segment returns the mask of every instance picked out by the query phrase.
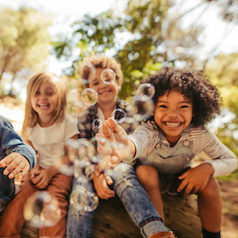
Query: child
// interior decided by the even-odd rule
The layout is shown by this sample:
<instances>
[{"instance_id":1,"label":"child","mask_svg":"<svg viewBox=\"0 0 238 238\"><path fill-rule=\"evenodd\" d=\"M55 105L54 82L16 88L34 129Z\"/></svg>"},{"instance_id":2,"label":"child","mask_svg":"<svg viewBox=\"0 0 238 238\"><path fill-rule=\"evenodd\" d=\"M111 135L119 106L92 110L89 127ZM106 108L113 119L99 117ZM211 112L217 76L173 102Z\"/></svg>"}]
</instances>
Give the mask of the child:
<instances>
[{"instance_id":1,"label":"child","mask_svg":"<svg viewBox=\"0 0 238 238\"><path fill-rule=\"evenodd\" d=\"M78 137L91 139L102 129L93 127L93 121L99 118L103 122L112 116L113 111L116 109L121 109L125 111L127 118L132 117L132 114L129 110L128 103L122 100L118 99L118 93L122 85L123 77L120 64L115 59L103 56L93 56L84 59L84 65L82 69L81 75L84 80L89 79L88 87L94 89L98 94L98 102L93 106L89 107L86 113L84 111L84 116L79 118L80 123L78 125L80 133ZM117 174L113 180L106 180L104 174L93 177L93 182L89 180L84 186L90 191L96 190L98 196L103 199L108 199L114 197L116 193L123 203L128 213L135 224L140 230L144 237L150 237L155 231L168 231L169 229L165 226L147 194L138 181L135 173L130 165L122 162L116 169L115 174ZM74 238L92 238L93 222L94 212L76 211L72 205L70 205L67 220L67 237ZM111 69L115 74L116 78L105 78L105 82L102 76L104 71ZM120 125L129 133L133 131L135 124L127 123L126 121ZM96 73L93 78L88 67L91 63L96 69ZM76 189L77 183L75 178L73 185L72 193ZM134 194L138 194L136 200L132 201L131 198ZM113 191L111 186L113 182Z\"/></svg>"},{"instance_id":2,"label":"child","mask_svg":"<svg viewBox=\"0 0 238 238\"><path fill-rule=\"evenodd\" d=\"M148 82L154 86L156 91L153 100L155 105L155 109L152 118L136 130L128 139L122 139L117 136L121 134L125 136L125 131L111 119L104 123L104 135L111 140L118 140L128 145L129 151L113 151L113 156L110 163L115 165L118 161L125 159L130 153L135 158L139 158L136 167L136 172L139 180L151 198L159 213L163 217L163 205L161 197L161 192L167 192L170 194L176 194L181 193L185 195L196 193L198 196L198 208L202 226L202 232L204 238L220 237L222 210L222 203L218 184L214 177L228 174L237 168L237 158L229 149L218 140L218 138L206 129L205 124L210 121L216 113L219 113L220 101L219 95L217 90L207 79L201 72L192 70L182 70L170 68L166 68L149 78ZM191 165L192 159L203 150L212 160L208 160L192 168ZM101 174L99 166L96 174ZM102 146L97 149L102 152Z\"/></svg>"},{"instance_id":3,"label":"child","mask_svg":"<svg viewBox=\"0 0 238 238\"><path fill-rule=\"evenodd\" d=\"M75 122L65 115L66 97L66 87L62 80L53 74L44 72L37 74L30 79L27 90L27 98L26 102L25 115L22 132L23 137L36 150L38 158L38 165L30 171L29 178L24 183L19 192L5 210L2 217L2 221L0 225L0 237L6 237L15 236L20 237L20 233L25 221L23 214L24 205L30 196L37 191L45 190L58 200L61 213L60 219L56 225L49 227L39 227L39 237L65 237L66 216L68 207L68 198L71 188L72 180L72 176L68 176L59 172L57 165L62 159L62 163L67 163L67 155L65 149L65 143L67 139L72 138L78 139L78 130Z\"/></svg>"},{"instance_id":4,"label":"child","mask_svg":"<svg viewBox=\"0 0 238 238\"><path fill-rule=\"evenodd\" d=\"M35 166L36 162L36 157L35 152L28 144L24 143L22 139L14 130L9 120L4 117L0 115L0 188L1 186L0 193L0 215L5 208L8 203L12 200L15 194L14 178L17 174L21 172L21 179L25 176L31 167Z\"/></svg>"}]
</instances>

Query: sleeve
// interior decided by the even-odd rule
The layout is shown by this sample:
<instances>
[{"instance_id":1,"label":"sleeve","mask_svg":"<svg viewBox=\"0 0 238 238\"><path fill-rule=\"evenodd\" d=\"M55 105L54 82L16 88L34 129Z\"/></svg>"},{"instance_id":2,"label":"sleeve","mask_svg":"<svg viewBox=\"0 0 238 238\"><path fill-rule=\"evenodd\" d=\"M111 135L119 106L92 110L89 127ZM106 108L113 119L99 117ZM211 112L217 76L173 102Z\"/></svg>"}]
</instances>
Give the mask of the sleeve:
<instances>
[{"instance_id":1,"label":"sleeve","mask_svg":"<svg viewBox=\"0 0 238 238\"><path fill-rule=\"evenodd\" d=\"M201 146L203 150L212 160L205 161L204 163L209 163L213 167L215 171L213 176L215 177L229 174L237 168L237 158L233 152L226 146L211 132L205 129L202 132L202 139L200 140L202 144Z\"/></svg>"},{"instance_id":2,"label":"sleeve","mask_svg":"<svg viewBox=\"0 0 238 238\"><path fill-rule=\"evenodd\" d=\"M147 155L149 151L149 147L154 144L155 139L156 135L156 132L151 125L145 124L144 124L140 126L130 135L128 137L135 145L136 149L136 153L134 158L138 158L146 156L146 153Z\"/></svg>"},{"instance_id":3,"label":"sleeve","mask_svg":"<svg viewBox=\"0 0 238 238\"><path fill-rule=\"evenodd\" d=\"M32 147L23 141L23 140L14 130L11 123L5 118L3 118L3 120L1 116L1 127L0 131L1 137L1 142L2 150L4 151L5 155L9 155L10 153L14 152L18 153L22 155L29 161L31 168L35 166L37 161L36 156L36 154Z\"/></svg>"},{"instance_id":4,"label":"sleeve","mask_svg":"<svg viewBox=\"0 0 238 238\"><path fill-rule=\"evenodd\" d=\"M78 131L77 123L76 119L73 118L69 116L67 116L66 119L66 129L65 140L69 139L74 136L79 134L79 129Z\"/></svg>"}]
</instances>

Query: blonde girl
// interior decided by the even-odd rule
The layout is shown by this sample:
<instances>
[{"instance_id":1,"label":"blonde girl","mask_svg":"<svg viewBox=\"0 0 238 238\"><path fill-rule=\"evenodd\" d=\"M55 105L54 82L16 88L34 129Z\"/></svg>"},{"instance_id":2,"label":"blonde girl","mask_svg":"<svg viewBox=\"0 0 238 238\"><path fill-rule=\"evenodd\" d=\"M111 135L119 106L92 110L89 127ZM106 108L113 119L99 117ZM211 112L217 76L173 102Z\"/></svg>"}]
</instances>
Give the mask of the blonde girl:
<instances>
[{"instance_id":1,"label":"blonde girl","mask_svg":"<svg viewBox=\"0 0 238 238\"><path fill-rule=\"evenodd\" d=\"M72 177L59 172L59 164L68 163L68 159L65 147L65 141L71 138L78 139L78 131L76 123L70 117L65 115L66 101L66 86L62 80L52 73L43 72L35 75L30 80L27 90L27 96L25 112L25 118L23 123L22 136L25 140L28 143L34 148L37 153L38 163L29 173L28 179L24 183L18 194L8 206L4 212L0 226L0 237L19 237L25 221L23 214L25 204L28 198L34 193L40 190L44 190L57 199L61 213L59 221L55 225L48 227L39 227L39 237L65 237L65 224L68 205L68 199L71 188L72 181Z\"/></svg>"}]
</instances>

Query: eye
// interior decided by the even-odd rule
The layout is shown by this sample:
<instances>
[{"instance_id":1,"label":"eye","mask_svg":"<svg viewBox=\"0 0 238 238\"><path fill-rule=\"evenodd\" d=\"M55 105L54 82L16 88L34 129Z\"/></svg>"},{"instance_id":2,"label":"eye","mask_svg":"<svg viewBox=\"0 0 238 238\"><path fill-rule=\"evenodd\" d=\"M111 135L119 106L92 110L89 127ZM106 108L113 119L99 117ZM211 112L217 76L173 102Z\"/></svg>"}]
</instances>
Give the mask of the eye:
<instances>
[{"instance_id":1,"label":"eye","mask_svg":"<svg viewBox=\"0 0 238 238\"><path fill-rule=\"evenodd\" d=\"M92 86L96 86L100 83L98 82L94 82L93 81Z\"/></svg>"},{"instance_id":2,"label":"eye","mask_svg":"<svg viewBox=\"0 0 238 238\"><path fill-rule=\"evenodd\" d=\"M160 108L167 108L167 106L163 104L157 106Z\"/></svg>"},{"instance_id":3,"label":"eye","mask_svg":"<svg viewBox=\"0 0 238 238\"><path fill-rule=\"evenodd\" d=\"M36 91L35 94L36 95L40 95L40 91Z\"/></svg>"},{"instance_id":4,"label":"eye","mask_svg":"<svg viewBox=\"0 0 238 238\"><path fill-rule=\"evenodd\" d=\"M111 82L113 80L110 78L106 78L105 81L107 82Z\"/></svg>"}]
</instances>

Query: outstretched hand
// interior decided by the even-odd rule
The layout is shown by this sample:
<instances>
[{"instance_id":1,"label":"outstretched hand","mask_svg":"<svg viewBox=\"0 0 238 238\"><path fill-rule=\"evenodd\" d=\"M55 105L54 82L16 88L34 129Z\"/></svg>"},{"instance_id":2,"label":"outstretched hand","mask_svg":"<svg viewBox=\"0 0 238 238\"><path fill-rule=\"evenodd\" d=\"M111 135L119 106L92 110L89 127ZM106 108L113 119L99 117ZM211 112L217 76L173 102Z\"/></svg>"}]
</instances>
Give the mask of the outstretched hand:
<instances>
[{"instance_id":1,"label":"outstretched hand","mask_svg":"<svg viewBox=\"0 0 238 238\"><path fill-rule=\"evenodd\" d=\"M20 178L22 179L27 173L28 172L30 168L30 164L28 160L22 155L18 153L14 152L13 152L0 161L0 167L6 167L3 172L4 175L9 175L7 176L11 179L14 178L17 174L21 172Z\"/></svg>"},{"instance_id":2,"label":"outstretched hand","mask_svg":"<svg viewBox=\"0 0 238 238\"><path fill-rule=\"evenodd\" d=\"M103 154L107 155L102 163L97 166L96 170L96 174L100 174L105 168L112 168L122 161L132 159L135 153L135 147L133 143L128 138L126 131L112 118L108 118L108 120L104 122L103 127L103 131L104 137L98 134L97 133L96 138L98 142L98 151Z\"/></svg>"}]
</instances>

